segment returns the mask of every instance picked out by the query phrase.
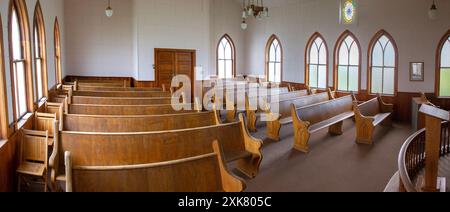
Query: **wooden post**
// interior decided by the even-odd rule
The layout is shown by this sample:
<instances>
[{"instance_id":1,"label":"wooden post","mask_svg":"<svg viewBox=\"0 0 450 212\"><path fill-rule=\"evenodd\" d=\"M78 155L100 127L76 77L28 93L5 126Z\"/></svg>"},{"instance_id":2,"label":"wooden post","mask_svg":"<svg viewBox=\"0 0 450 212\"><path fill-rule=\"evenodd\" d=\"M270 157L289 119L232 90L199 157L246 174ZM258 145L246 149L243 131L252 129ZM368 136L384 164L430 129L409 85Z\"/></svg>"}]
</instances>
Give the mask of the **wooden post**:
<instances>
[{"instance_id":1,"label":"wooden post","mask_svg":"<svg viewBox=\"0 0 450 212\"><path fill-rule=\"evenodd\" d=\"M426 139L425 150L426 154L425 167L425 175L424 184L422 190L428 192L435 192L439 191L438 186L438 173L440 154L441 130L442 121L446 120L447 122L449 119L449 112L440 109L432 106L427 105L423 105L419 111L425 115L426 131ZM444 185L439 185L439 187L446 186Z\"/></svg>"}]
</instances>

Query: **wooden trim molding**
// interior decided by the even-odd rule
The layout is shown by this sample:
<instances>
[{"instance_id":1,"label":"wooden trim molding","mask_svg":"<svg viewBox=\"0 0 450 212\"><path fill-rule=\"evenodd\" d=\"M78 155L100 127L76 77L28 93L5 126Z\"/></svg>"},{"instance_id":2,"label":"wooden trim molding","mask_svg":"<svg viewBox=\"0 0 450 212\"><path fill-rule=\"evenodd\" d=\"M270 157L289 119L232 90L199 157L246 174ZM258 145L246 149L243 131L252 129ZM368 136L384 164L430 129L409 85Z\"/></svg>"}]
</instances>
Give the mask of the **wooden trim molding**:
<instances>
[{"instance_id":1,"label":"wooden trim molding","mask_svg":"<svg viewBox=\"0 0 450 212\"><path fill-rule=\"evenodd\" d=\"M42 89L43 95L44 97L48 97L48 81L47 62L46 41L46 39L45 24L41 7L40 2L39 0L38 0L35 7L34 19L33 28L33 33L35 33L34 28L36 27L39 35L38 40L39 49L41 57L41 65ZM36 81L36 91L37 89L38 84ZM39 101L38 96L35 100ZM35 68L36 66L36 60L34 60L35 64ZM32 42L35 42L34 38ZM37 76L36 79L37 81Z\"/></svg>"},{"instance_id":2,"label":"wooden trim molding","mask_svg":"<svg viewBox=\"0 0 450 212\"><path fill-rule=\"evenodd\" d=\"M436 67L435 71L436 75L435 80L435 92L436 96L440 97L440 83L441 65L441 58L442 50L445 44L449 38L450 36L450 30L448 30L439 42L436 52Z\"/></svg>"},{"instance_id":3,"label":"wooden trim molding","mask_svg":"<svg viewBox=\"0 0 450 212\"><path fill-rule=\"evenodd\" d=\"M61 84L62 82L62 75L61 56L61 49L60 34L60 30L59 26L58 17L55 18L54 27L54 35L55 61L55 80L56 84Z\"/></svg>"},{"instance_id":4,"label":"wooden trim molding","mask_svg":"<svg viewBox=\"0 0 450 212\"><path fill-rule=\"evenodd\" d=\"M378 31L371 40L369 44L368 55L367 54L368 59L367 70L367 90L368 94L373 94L371 90L372 86L371 87L372 81L371 77L372 61L372 54L376 43L383 35L387 37L390 41L392 44L395 51L395 66L394 73L395 71L394 88L394 95L392 96L397 96L398 90L398 79L399 59L399 53L397 45L393 37L386 31L382 29L382 30Z\"/></svg>"},{"instance_id":5,"label":"wooden trim molding","mask_svg":"<svg viewBox=\"0 0 450 212\"><path fill-rule=\"evenodd\" d=\"M266 81L269 81L268 76L269 72L270 48L274 40L276 40L278 41L281 53L281 68L280 72L281 78L281 83L283 80L283 74L284 58L284 54L282 44L280 39L274 34L272 34L269 38L267 44L266 42L265 55L265 77Z\"/></svg>"},{"instance_id":6,"label":"wooden trim molding","mask_svg":"<svg viewBox=\"0 0 450 212\"><path fill-rule=\"evenodd\" d=\"M358 94L361 90L361 74L362 58L362 54L360 42L352 32L348 30L345 30L339 37L336 42L334 49L334 58L333 83L333 90L338 90L338 75L339 57L340 49L343 43L348 36L350 36L354 41L358 49L359 55L358 62L359 60L358 73Z\"/></svg>"},{"instance_id":7,"label":"wooden trim molding","mask_svg":"<svg viewBox=\"0 0 450 212\"><path fill-rule=\"evenodd\" d=\"M305 85L309 86L310 82L309 81L309 63L308 58L309 60L309 55L312 45L317 38L321 38L325 47L327 57L326 60L326 86L328 89L329 85L329 51L326 40L324 38L319 32L315 32L309 39L305 48L305 53L304 57L305 65Z\"/></svg>"},{"instance_id":8,"label":"wooden trim molding","mask_svg":"<svg viewBox=\"0 0 450 212\"><path fill-rule=\"evenodd\" d=\"M0 15L0 140L2 139L6 139L8 135L8 113L6 87L5 67L4 60L4 52L3 37L3 33L2 20Z\"/></svg>"},{"instance_id":9,"label":"wooden trim molding","mask_svg":"<svg viewBox=\"0 0 450 212\"><path fill-rule=\"evenodd\" d=\"M24 0L10 0L9 9L9 21L8 19L9 27L9 47L10 55L13 51L12 42L12 29L11 25L13 10L14 7L17 14L20 27L23 55L25 74L26 97L27 107L28 112L34 111L34 96L32 71L31 60L32 56L31 49L31 42L29 22L29 18L26 4ZM13 95L12 94L14 117L15 125L18 121L17 115L18 111L16 111L16 98L14 94L14 89L12 89ZM13 57L10 56L10 66L11 78L13 78L14 74L14 68ZM13 88L16 86L14 80L11 80Z\"/></svg>"},{"instance_id":10,"label":"wooden trim molding","mask_svg":"<svg viewBox=\"0 0 450 212\"><path fill-rule=\"evenodd\" d=\"M236 50L234 42L228 34L224 34L219 40L216 49L216 74L219 78L219 62L218 64L219 58L218 53L220 45L222 40L225 39L230 43L232 50L232 76L235 77L236 77L236 56Z\"/></svg>"}]
</instances>

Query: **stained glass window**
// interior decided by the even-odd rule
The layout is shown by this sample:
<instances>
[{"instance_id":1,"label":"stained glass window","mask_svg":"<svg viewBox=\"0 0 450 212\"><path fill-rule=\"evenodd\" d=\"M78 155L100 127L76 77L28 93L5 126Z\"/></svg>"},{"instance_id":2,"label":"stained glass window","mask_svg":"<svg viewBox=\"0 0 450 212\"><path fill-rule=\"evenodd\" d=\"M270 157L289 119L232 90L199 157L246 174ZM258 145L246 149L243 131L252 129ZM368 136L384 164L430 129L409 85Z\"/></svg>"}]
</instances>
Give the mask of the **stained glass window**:
<instances>
[{"instance_id":1,"label":"stained glass window","mask_svg":"<svg viewBox=\"0 0 450 212\"><path fill-rule=\"evenodd\" d=\"M442 47L440 58L440 78L439 95L442 96L449 97L450 95L450 34Z\"/></svg>"},{"instance_id":2,"label":"stained glass window","mask_svg":"<svg viewBox=\"0 0 450 212\"><path fill-rule=\"evenodd\" d=\"M235 59L234 50L234 45L231 39L228 35L224 35L220 41L218 45L217 52L218 57L217 66L218 70L217 70L219 79L220 78L233 78L234 76Z\"/></svg>"},{"instance_id":3,"label":"stained glass window","mask_svg":"<svg viewBox=\"0 0 450 212\"><path fill-rule=\"evenodd\" d=\"M337 89L340 91L352 92L357 92L359 88L359 79L360 57L360 50L358 44L352 36L348 34L341 42L339 46L338 52L337 73Z\"/></svg>"},{"instance_id":4,"label":"stained glass window","mask_svg":"<svg viewBox=\"0 0 450 212\"><path fill-rule=\"evenodd\" d=\"M392 40L387 36L385 34L381 34L377 41L373 44L371 56L371 69L370 67L371 75L371 94L395 95L395 82L396 78L397 64L396 57L397 53Z\"/></svg>"},{"instance_id":5,"label":"stained glass window","mask_svg":"<svg viewBox=\"0 0 450 212\"><path fill-rule=\"evenodd\" d=\"M327 87L327 68L328 54L325 43L321 36L317 35L314 35L315 39L311 43L309 47L308 58L308 64L307 66L309 79L308 80L309 84L308 84L311 88L326 89Z\"/></svg>"},{"instance_id":6,"label":"stained glass window","mask_svg":"<svg viewBox=\"0 0 450 212\"><path fill-rule=\"evenodd\" d=\"M353 0L341 0L340 14L341 24L352 24L356 23L357 15L357 6L355 1Z\"/></svg>"},{"instance_id":7,"label":"stained glass window","mask_svg":"<svg viewBox=\"0 0 450 212\"><path fill-rule=\"evenodd\" d=\"M269 82L274 82L278 83L282 81L282 77L281 73L282 69L282 47L280 42L276 36L272 36L269 40L268 44L267 59L267 78Z\"/></svg>"}]
</instances>

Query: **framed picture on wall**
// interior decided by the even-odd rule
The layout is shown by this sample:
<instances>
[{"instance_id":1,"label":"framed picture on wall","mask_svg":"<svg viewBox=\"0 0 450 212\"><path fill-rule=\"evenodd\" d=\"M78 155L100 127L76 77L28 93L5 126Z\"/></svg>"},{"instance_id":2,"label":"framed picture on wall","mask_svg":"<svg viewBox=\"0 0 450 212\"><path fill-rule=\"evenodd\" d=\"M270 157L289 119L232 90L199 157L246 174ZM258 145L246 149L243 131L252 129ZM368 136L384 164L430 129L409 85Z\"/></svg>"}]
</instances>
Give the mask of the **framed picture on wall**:
<instances>
[{"instance_id":1,"label":"framed picture on wall","mask_svg":"<svg viewBox=\"0 0 450 212\"><path fill-rule=\"evenodd\" d=\"M410 65L410 81L424 81L424 62L411 62Z\"/></svg>"}]
</instances>

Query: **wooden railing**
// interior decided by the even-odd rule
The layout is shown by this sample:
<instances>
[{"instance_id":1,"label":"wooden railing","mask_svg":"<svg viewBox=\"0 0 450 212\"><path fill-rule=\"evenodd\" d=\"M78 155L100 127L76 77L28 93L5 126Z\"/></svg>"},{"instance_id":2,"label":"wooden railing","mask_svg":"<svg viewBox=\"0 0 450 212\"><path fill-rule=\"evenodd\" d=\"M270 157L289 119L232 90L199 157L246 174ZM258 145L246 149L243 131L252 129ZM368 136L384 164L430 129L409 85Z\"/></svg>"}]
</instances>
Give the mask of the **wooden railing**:
<instances>
[{"instance_id":1,"label":"wooden railing","mask_svg":"<svg viewBox=\"0 0 450 212\"><path fill-rule=\"evenodd\" d=\"M424 168L426 156L425 151L425 138L426 132L424 128L411 136L407 140L401 149L398 162L400 179L400 191L413 192L417 192L419 191L413 182L416 178L421 170ZM446 155L450 153L450 122L443 122L442 125L441 132L440 153L441 157Z\"/></svg>"}]
</instances>

